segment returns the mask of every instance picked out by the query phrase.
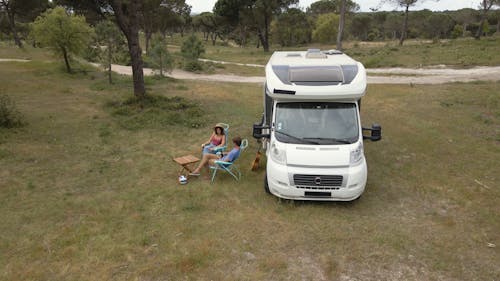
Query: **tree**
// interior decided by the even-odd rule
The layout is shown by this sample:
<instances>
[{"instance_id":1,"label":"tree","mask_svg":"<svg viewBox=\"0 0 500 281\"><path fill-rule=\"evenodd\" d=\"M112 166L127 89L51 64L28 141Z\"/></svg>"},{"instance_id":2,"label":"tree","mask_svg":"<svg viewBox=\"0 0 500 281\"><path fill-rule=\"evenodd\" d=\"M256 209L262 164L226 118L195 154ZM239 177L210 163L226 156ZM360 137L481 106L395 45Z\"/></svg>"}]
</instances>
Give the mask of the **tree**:
<instances>
[{"instance_id":1,"label":"tree","mask_svg":"<svg viewBox=\"0 0 500 281\"><path fill-rule=\"evenodd\" d=\"M144 83L143 63L142 54L142 50L139 43L139 31L143 14L144 5L143 5L146 0L138 0L134 1L128 0L56 0L59 1L64 1L69 7L79 7L83 11L88 12L90 9L94 14L111 15L115 19L117 24L127 39L127 45L131 61L134 90L134 95L139 99L145 98L146 94ZM165 2L169 2L169 0L164 0L161 5ZM152 7L155 9L160 9L160 7Z\"/></svg>"},{"instance_id":2,"label":"tree","mask_svg":"<svg viewBox=\"0 0 500 281\"><path fill-rule=\"evenodd\" d=\"M143 3L141 11L142 12L141 25L145 35L146 53L149 53L150 43L153 33L160 31L165 36L167 28L175 28L183 26L186 22L186 12L189 16L191 10L191 6L187 5L184 0L142 0Z\"/></svg>"},{"instance_id":3,"label":"tree","mask_svg":"<svg viewBox=\"0 0 500 281\"><path fill-rule=\"evenodd\" d=\"M315 18L322 14L331 13L340 14L340 19L338 24L337 41L336 40L338 50L342 50L342 43L345 26L345 21L346 13L353 13L359 10L360 8L358 4L351 0L321 0L313 3L306 9L307 13Z\"/></svg>"},{"instance_id":4,"label":"tree","mask_svg":"<svg viewBox=\"0 0 500 281\"><path fill-rule=\"evenodd\" d=\"M127 39L128 47L131 59L134 89L134 95L139 99L144 99L146 94L144 82L142 51L139 41L139 29L140 19L139 17L142 6L142 1L113 0L109 0L109 5L112 7L115 17L117 23Z\"/></svg>"},{"instance_id":5,"label":"tree","mask_svg":"<svg viewBox=\"0 0 500 281\"><path fill-rule=\"evenodd\" d=\"M385 31L390 37L392 40L396 40L401 31L400 30L401 26L400 21L400 15L395 13L391 13L389 14L388 14L383 26Z\"/></svg>"},{"instance_id":6,"label":"tree","mask_svg":"<svg viewBox=\"0 0 500 281\"><path fill-rule=\"evenodd\" d=\"M9 27L16 45L22 49L22 44L16 25L17 19L18 17L22 19L27 21L31 21L35 18L48 7L48 0L0 0L0 12L5 13L8 19Z\"/></svg>"},{"instance_id":7,"label":"tree","mask_svg":"<svg viewBox=\"0 0 500 281\"><path fill-rule=\"evenodd\" d=\"M330 43L335 42L337 36L337 32L338 32L337 28L339 21L339 16L333 13L323 14L318 17L316 21L316 26L314 30L312 35L315 42L326 43Z\"/></svg>"},{"instance_id":8,"label":"tree","mask_svg":"<svg viewBox=\"0 0 500 281\"><path fill-rule=\"evenodd\" d=\"M425 31L425 35L430 38L447 38L451 33L454 27L454 22L451 16L441 13L432 13L426 20L423 25Z\"/></svg>"},{"instance_id":9,"label":"tree","mask_svg":"<svg viewBox=\"0 0 500 281\"><path fill-rule=\"evenodd\" d=\"M199 70L201 67L198 61L198 59L205 51L203 43L193 34L187 38L183 43L181 49L181 53L185 60L185 69L191 71L195 70Z\"/></svg>"},{"instance_id":10,"label":"tree","mask_svg":"<svg viewBox=\"0 0 500 281\"><path fill-rule=\"evenodd\" d=\"M157 35L153 36L151 52L150 53L150 57L154 66L160 70L160 76L163 76L163 70L171 71L173 67L173 59L168 50L166 42L165 37L160 34L155 34Z\"/></svg>"},{"instance_id":11,"label":"tree","mask_svg":"<svg viewBox=\"0 0 500 281\"><path fill-rule=\"evenodd\" d=\"M340 13L340 17L338 29L337 40L337 44L336 48L341 51L342 49L342 41L344 29L345 22L346 4L346 0L340 0L341 2Z\"/></svg>"},{"instance_id":12,"label":"tree","mask_svg":"<svg viewBox=\"0 0 500 281\"><path fill-rule=\"evenodd\" d=\"M479 40L482 34L483 34L484 26L486 22L488 13L493 6L500 6L500 0L482 0L480 4L481 15L481 19L478 30L477 31L475 35L475 39Z\"/></svg>"},{"instance_id":13,"label":"tree","mask_svg":"<svg viewBox=\"0 0 500 281\"><path fill-rule=\"evenodd\" d=\"M333 13L340 14L341 12L342 6L344 3L345 11L353 13L359 10L360 8L358 4L351 0L321 0L313 3L306 9L306 13L314 17L316 17L322 14L329 13Z\"/></svg>"},{"instance_id":14,"label":"tree","mask_svg":"<svg viewBox=\"0 0 500 281\"><path fill-rule=\"evenodd\" d=\"M62 55L64 59L66 67L68 73L71 73L71 68L69 63L71 54L79 54L83 49L87 47L93 32L92 28L87 24L84 17L71 14L68 14L63 7L59 6L45 12L34 21L32 30L34 38L41 44L49 47L58 55Z\"/></svg>"},{"instance_id":15,"label":"tree","mask_svg":"<svg viewBox=\"0 0 500 281\"><path fill-rule=\"evenodd\" d=\"M140 21L141 21L141 26L144 32L145 38L145 50L147 54L149 54L151 37L154 32L158 31L159 27L159 20L160 22L159 11L161 10L160 5L162 2L162 0L143 0L143 3L141 11L142 13Z\"/></svg>"},{"instance_id":16,"label":"tree","mask_svg":"<svg viewBox=\"0 0 500 281\"><path fill-rule=\"evenodd\" d=\"M92 26L96 25L99 21L106 20L108 15L111 10L108 1L104 0L50 0L53 4L58 6L62 6L69 10L75 14L81 15L85 16L87 22Z\"/></svg>"},{"instance_id":17,"label":"tree","mask_svg":"<svg viewBox=\"0 0 500 281\"><path fill-rule=\"evenodd\" d=\"M304 12L299 9L292 8L278 16L277 20L272 23L272 35L273 39L277 41L282 46L293 46L298 44L302 44L310 42L311 36L312 25L309 20L307 16Z\"/></svg>"},{"instance_id":18,"label":"tree","mask_svg":"<svg viewBox=\"0 0 500 281\"><path fill-rule=\"evenodd\" d=\"M224 20L229 27L233 27L233 34L238 34L233 39L238 42L241 46L245 45L246 39L248 34L249 28L251 24L249 24L250 21L243 16L243 11L247 0L218 0L215 4L213 10L214 15Z\"/></svg>"},{"instance_id":19,"label":"tree","mask_svg":"<svg viewBox=\"0 0 500 281\"><path fill-rule=\"evenodd\" d=\"M372 19L373 24L378 31L380 35L381 39L385 39L386 36L385 31L386 31L385 26L386 21L388 17L389 12L374 12L372 15Z\"/></svg>"},{"instance_id":20,"label":"tree","mask_svg":"<svg viewBox=\"0 0 500 281\"><path fill-rule=\"evenodd\" d=\"M270 25L273 17L279 15L282 11L290 6L290 5L298 3L298 0L248 0L246 4L243 9L242 13L249 21L252 25L252 29L255 30L265 52L269 52L270 48L269 40L270 34Z\"/></svg>"},{"instance_id":21,"label":"tree","mask_svg":"<svg viewBox=\"0 0 500 281\"><path fill-rule=\"evenodd\" d=\"M95 27L97 37L97 41L101 56L101 60L105 63L105 68L108 72L108 80L110 84L112 84L111 65L116 54L123 50L123 46L125 45L125 41L123 35L115 24L109 20L105 20L98 23Z\"/></svg>"},{"instance_id":22,"label":"tree","mask_svg":"<svg viewBox=\"0 0 500 281\"><path fill-rule=\"evenodd\" d=\"M221 38L223 41L225 36L231 31L228 28L229 26L224 18L218 16L210 12L204 12L194 17L193 22L193 26L199 30L202 31L205 42L210 38L212 42L212 45L215 45L217 38Z\"/></svg>"},{"instance_id":23,"label":"tree","mask_svg":"<svg viewBox=\"0 0 500 281\"><path fill-rule=\"evenodd\" d=\"M163 0L161 5L163 9L160 10L161 24L160 28L168 29L172 30L176 30L181 33L181 35L183 38L185 30L189 27L192 22L191 11L191 6L185 3L185 0Z\"/></svg>"},{"instance_id":24,"label":"tree","mask_svg":"<svg viewBox=\"0 0 500 281\"><path fill-rule=\"evenodd\" d=\"M359 39L364 41L368 39L368 34L371 28L371 25L372 19L369 15L362 13L355 15L352 20L350 28L351 32L351 34L358 38Z\"/></svg>"},{"instance_id":25,"label":"tree","mask_svg":"<svg viewBox=\"0 0 500 281\"><path fill-rule=\"evenodd\" d=\"M405 40L407 36L408 28L408 22L409 8L415 5L420 1L426 1L424 0L385 0L387 1L383 1L380 3L386 2L390 2L400 7L403 7L405 11L404 16L403 27L401 31L401 35L399 41L399 45L403 45L403 43ZM440 0L435 0L438 1Z\"/></svg>"},{"instance_id":26,"label":"tree","mask_svg":"<svg viewBox=\"0 0 500 281\"><path fill-rule=\"evenodd\" d=\"M454 20L458 23L462 25L462 37L465 37L469 26L471 24L476 21L477 15L476 16L477 11L476 10L468 8L463 8L465 9L458 10L454 12L452 16Z\"/></svg>"}]
</instances>

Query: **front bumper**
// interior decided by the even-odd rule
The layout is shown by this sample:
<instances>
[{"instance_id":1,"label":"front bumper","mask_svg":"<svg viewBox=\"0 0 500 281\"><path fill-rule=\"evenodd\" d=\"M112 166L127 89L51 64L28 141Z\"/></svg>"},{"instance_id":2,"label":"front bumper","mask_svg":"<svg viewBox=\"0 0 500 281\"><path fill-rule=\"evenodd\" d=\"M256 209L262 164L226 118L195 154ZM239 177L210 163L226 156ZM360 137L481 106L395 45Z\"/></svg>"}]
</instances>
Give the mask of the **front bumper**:
<instances>
[{"instance_id":1,"label":"front bumper","mask_svg":"<svg viewBox=\"0 0 500 281\"><path fill-rule=\"evenodd\" d=\"M365 188L367 177L367 166L364 158L362 163L353 167L335 167L331 168L315 167L294 167L278 164L271 160L267 164L267 179L270 192L275 196L286 199L299 200L334 201L351 201L358 198L363 192ZM343 181L341 186L331 187L319 187L314 185L298 187L293 183L293 174L310 175L343 175Z\"/></svg>"}]
</instances>

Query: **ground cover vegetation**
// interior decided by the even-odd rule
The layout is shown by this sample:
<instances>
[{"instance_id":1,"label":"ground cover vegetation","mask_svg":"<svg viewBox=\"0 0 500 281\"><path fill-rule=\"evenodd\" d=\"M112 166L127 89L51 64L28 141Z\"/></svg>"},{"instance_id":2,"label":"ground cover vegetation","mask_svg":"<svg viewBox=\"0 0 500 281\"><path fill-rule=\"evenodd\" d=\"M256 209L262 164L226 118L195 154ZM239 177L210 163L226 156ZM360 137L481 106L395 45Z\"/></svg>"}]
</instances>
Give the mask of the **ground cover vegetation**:
<instances>
[{"instance_id":1,"label":"ground cover vegetation","mask_svg":"<svg viewBox=\"0 0 500 281\"><path fill-rule=\"evenodd\" d=\"M493 280L498 277L500 226L496 167L500 154L499 82L479 82L466 84L369 86L368 95L363 101L362 120L382 123L384 130L383 142L365 145L370 173L364 197L352 203L306 203L279 200L263 192L263 168L254 174L248 170L258 145L252 139L249 150L238 160L244 175L240 184L221 174L216 184L192 178L186 186L178 185L173 157L198 152L200 143L207 138L212 124L221 121L231 123L231 134L250 138L252 122L257 121L262 109L261 85L177 81L159 76L143 77L144 65L164 69L164 55L171 54L174 66L181 67L194 58L194 53L210 59L247 63L266 64L272 50L310 47L333 48L339 37L321 34L320 17L344 30L344 51L370 67L450 64L459 66L498 65L498 1L484 0L480 10L466 9L448 12L411 11L378 12L360 13L355 1L317 1L304 11L296 8L297 1L217 1L213 12L190 16L190 8L184 0L100 1L59 1L0 0L0 39L13 40L20 49L1 41L0 58L31 59L27 62L0 62L1 110L19 118L24 126L0 126L0 279L13 280L69 279L164 280L195 279L218 280L253 279L368 280ZM95 39L80 45L87 60L128 64L134 69L132 79L109 72L103 73L78 58L71 61L71 69L39 47L33 20L64 9L66 15L84 19L96 32ZM208 63L201 64L201 71L263 75L262 68ZM117 36L110 26L100 26L105 21L112 22L124 36ZM345 10L345 30L341 25ZM392 1L401 7L404 1Z\"/></svg>"},{"instance_id":2,"label":"ground cover vegetation","mask_svg":"<svg viewBox=\"0 0 500 281\"><path fill-rule=\"evenodd\" d=\"M23 115L19 111L15 103L8 95L4 94L0 94L0 127L6 128L10 128L19 127L24 125L24 119Z\"/></svg>"},{"instance_id":3,"label":"ground cover vegetation","mask_svg":"<svg viewBox=\"0 0 500 281\"><path fill-rule=\"evenodd\" d=\"M25 127L0 130L0 278L6 280L103 280L168 280L191 279L218 280L294 280L298 279L317 280L494 280L499 274L500 214L497 165L500 154L499 82L435 85L370 85L363 101L362 117L365 122L377 121L382 124L384 132L382 142L365 144L369 175L366 192L358 201L350 203L314 203L282 201L266 194L263 189L264 171L251 172L249 168L258 145L251 138L251 126L262 111L261 85L178 81L167 78L145 77L145 85L152 98L138 99L132 97L131 78L113 74L113 84L108 83L107 74L91 68L68 75L59 62L36 50L38 59L25 63L3 61L0 70L1 90L9 94L28 123ZM250 147L238 161L244 174L239 184L230 177L221 174L214 185L201 179L190 179L187 185L177 184L177 167L171 158L189 153L197 154L215 122L230 122L230 137L237 134L250 139ZM197 113L184 114L186 109Z\"/></svg>"},{"instance_id":4,"label":"ground cover vegetation","mask_svg":"<svg viewBox=\"0 0 500 281\"><path fill-rule=\"evenodd\" d=\"M271 50L315 46L336 47L354 55L358 52L363 57L363 52L348 50L349 42L377 42L398 41L400 46L412 40L432 40L437 43L441 40L492 37L499 32L500 17L498 0L483 0L477 9L464 9L456 11L434 12L428 10L414 11L414 6L419 0L381 0L380 3L392 3L396 11L378 11L378 7L374 7L372 12L359 12L359 5L353 0L323 0L312 3L309 7L299 8L297 0L250 1L236 0L217 0L212 11L192 16L190 6L183 0L100 1L88 0L83 1L65 0L50 1L40 0L2 0L0 4L0 34L3 39L13 39L20 48L24 40L35 46L42 42L51 32L37 32L36 25L29 25L48 8L64 7L67 12L67 18L80 19L84 16L87 23L101 32L96 40L70 40L79 44L68 45L77 50L87 50L83 57L90 60L103 61L98 55L99 51L116 49L107 59L108 70L110 60L131 66L134 85L134 96L144 98L146 94L143 67L150 66L163 70L163 61L168 66L171 60L164 57L164 45L151 49L153 34L163 37L165 44L171 45L175 37L181 37L183 42L176 44L179 49L190 36L183 37L187 33L200 33L205 45L222 46L239 46L248 51L260 64L264 64ZM180 66L192 71L203 71L211 73L229 72L234 69L243 73L258 73L258 69L244 69L240 67L214 67L193 62L193 57L186 58L179 54L172 54L174 66ZM404 52L413 50L402 49L400 61L385 58L387 52L395 50L390 44L379 51L370 50L366 65L375 67L382 66L405 65L406 58ZM112 21L123 35L120 49L113 48L116 32L103 32L101 21ZM454 65L470 65L476 63L471 59L461 57L462 53L458 51L446 61ZM480 63L494 64L496 58L485 50L479 49L471 57L482 56ZM423 53L421 57L413 55L422 59L415 65L427 65L434 54ZM83 32L70 32L75 25L63 25L63 34L80 34ZM70 70L69 59L65 59L67 69ZM65 48L58 47L64 58ZM129 56L123 56L125 48ZM58 40L44 40L48 43ZM342 46L342 40L348 41ZM210 56L208 49L205 55Z\"/></svg>"}]
</instances>

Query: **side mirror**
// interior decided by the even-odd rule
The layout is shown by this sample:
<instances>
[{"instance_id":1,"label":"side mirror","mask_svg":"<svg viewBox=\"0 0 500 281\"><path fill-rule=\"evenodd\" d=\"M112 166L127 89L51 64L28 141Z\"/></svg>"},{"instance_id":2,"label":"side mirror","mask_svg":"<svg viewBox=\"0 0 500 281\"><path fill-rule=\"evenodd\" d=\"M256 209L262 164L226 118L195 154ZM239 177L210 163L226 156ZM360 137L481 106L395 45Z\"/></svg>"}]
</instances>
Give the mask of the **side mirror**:
<instances>
[{"instance_id":1,"label":"side mirror","mask_svg":"<svg viewBox=\"0 0 500 281\"><path fill-rule=\"evenodd\" d=\"M382 130L380 125L378 124L372 124L372 127L370 128L362 128L363 131L370 131L371 133L369 136L363 135L363 139L369 139L372 141L380 141L382 137L381 130Z\"/></svg>"},{"instance_id":2,"label":"side mirror","mask_svg":"<svg viewBox=\"0 0 500 281\"><path fill-rule=\"evenodd\" d=\"M267 134L263 134L263 130L269 130L270 128L269 126L258 123L257 123L253 125L253 137L257 139L266 138L270 138L270 134L268 132Z\"/></svg>"}]
</instances>

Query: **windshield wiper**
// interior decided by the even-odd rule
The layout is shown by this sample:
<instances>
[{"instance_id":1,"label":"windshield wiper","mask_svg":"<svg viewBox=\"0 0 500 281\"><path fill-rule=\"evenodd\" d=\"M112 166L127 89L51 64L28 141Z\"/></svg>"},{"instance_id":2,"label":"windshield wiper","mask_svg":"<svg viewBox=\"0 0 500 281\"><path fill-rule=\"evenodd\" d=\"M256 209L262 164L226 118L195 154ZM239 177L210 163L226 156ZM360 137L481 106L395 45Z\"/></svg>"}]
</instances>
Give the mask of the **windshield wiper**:
<instances>
[{"instance_id":1,"label":"windshield wiper","mask_svg":"<svg viewBox=\"0 0 500 281\"><path fill-rule=\"evenodd\" d=\"M316 140L327 141L331 141L339 143L348 144L352 144L353 142L349 140L345 139L331 138L311 137L307 138L303 138L306 140Z\"/></svg>"},{"instance_id":2,"label":"windshield wiper","mask_svg":"<svg viewBox=\"0 0 500 281\"><path fill-rule=\"evenodd\" d=\"M293 139L297 141L303 142L311 144L319 144L319 143L314 141L303 138L300 138L283 132L275 130L277 131L274 132L276 132L283 135Z\"/></svg>"}]
</instances>

